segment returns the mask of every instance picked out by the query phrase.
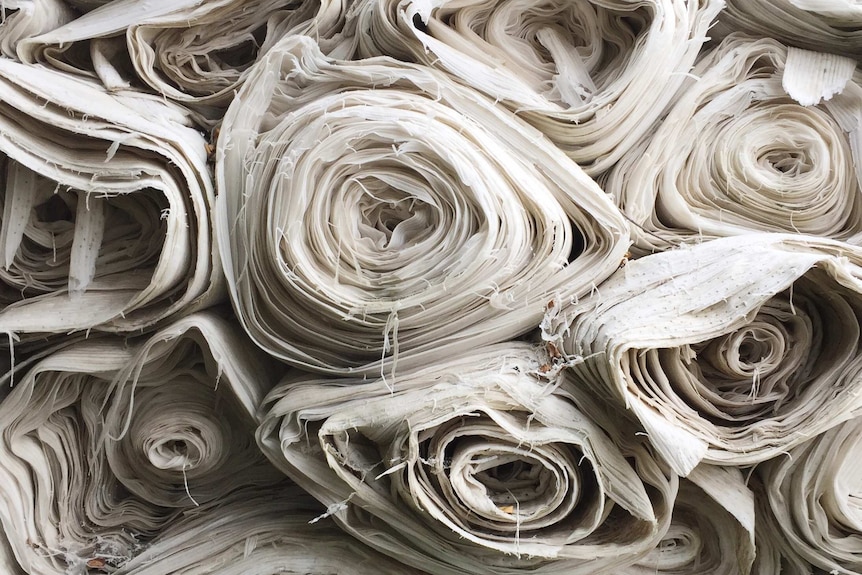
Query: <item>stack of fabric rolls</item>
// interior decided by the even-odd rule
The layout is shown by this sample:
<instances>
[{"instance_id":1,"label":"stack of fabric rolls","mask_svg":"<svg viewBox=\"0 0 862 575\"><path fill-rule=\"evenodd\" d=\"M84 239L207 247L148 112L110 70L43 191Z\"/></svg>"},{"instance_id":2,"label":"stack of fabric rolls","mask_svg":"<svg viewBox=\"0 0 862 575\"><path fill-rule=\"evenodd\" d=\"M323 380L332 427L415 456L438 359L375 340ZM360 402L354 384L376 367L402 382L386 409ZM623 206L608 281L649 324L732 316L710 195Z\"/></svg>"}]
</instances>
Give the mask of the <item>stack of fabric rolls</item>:
<instances>
[{"instance_id":1,"label":"stack of fabric rolls","mask_svg":"<svg viewBox=\"0 0 862 575\"><path fill-rule=\"evenodd\" d=\"M16 575L166 574L689 575L862 574L862 70L862 8L851 0L211 0L8 0L0 20L0 322L0 571Z\"/></svg>"}]
</instances>

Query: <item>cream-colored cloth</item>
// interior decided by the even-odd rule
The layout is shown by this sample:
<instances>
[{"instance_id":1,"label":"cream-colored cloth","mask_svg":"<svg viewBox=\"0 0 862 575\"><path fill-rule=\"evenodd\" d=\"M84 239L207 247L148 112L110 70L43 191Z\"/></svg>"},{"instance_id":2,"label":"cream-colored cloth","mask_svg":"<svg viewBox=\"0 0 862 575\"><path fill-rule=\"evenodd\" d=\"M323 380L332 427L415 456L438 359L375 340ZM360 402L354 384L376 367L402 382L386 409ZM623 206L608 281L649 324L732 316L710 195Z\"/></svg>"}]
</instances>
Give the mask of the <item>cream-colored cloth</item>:
<instances>
[{"instance_id":1,"label":"cream-colored cloth","mask_svg":"<svg viewBox=\"0 0 862 575\"><path fill-rule=\"evenodd\" d=\"M723 465L748 466L782 454L792 447L849 419L862 405L862 357L859 350L862 315L862 251L840 242L780 234L752 234L716 240L648 256L630 262L579 306L559 309L546 323L545 332L562 336L556 342L575 362L573 368L599 392L611 395L641 421L652 444L679 474L686 475L701 461Z\"/></svg>"},{"instance_id":2,"label":"cream-colored cloth","mask_svg":"<svg viewBox=\"0 0 862 575\"><path fill-rule=\"evenodd\" d=\"M59 72L0 59L0 176L4 180L0 234L0 331L25 338L37 333L62 333L90 329L120 332L148 330L160 322L213 304L223 296L223 275L213 240L210 210L215 198L206 162L205 142L182 109L165 103L158 97L131 91L121 95L109 94L100 85Z\"/></svg>"},{"instance_id":3,"label":"cream-colored cloth","mask_svg":"<svg viewBox=\"0 0 862 575\"><path fill-rule=\"evenodd\" d=\"M776 41L733 35L701 59L665 118L603 178L603 186L632 221L636 243L643 251L660 250L682 242L760 231L800 233L862 244L862 85L853 76L857 61L830 54L787 48Z\"/></svg>"},{"instance_id":4,"label":"cream-colored cloth","mask_svg":"<svg viewBox=\"0 0 862 575\"><path fill-rule=\"evenodd\" d=\"M270 486L284 480L266 461L254 442L255 412L276 373L266 358L241 335L235 325L207 312L186 317L136 345L112 335L94 336L91 340L61 347L37 363L20 378L0 406L0 521L16 560L28 574L88 574L88 567L113 570L146 549L150 540L186 509L218 502L240 487Z\"/></svg>"},{"instance_id":5,"label":"cream-colored cloth","mask_svg":"<svg viewBox=\"0 0 862 575\"><path fill-rule=\"evenodd\" d=\"M859 501L862 475L862 419L856 417L757 467L760 480L757 494L761 512L757 519L764 528L758 534L759 541L778 551L777 556L783 559L784 573L799 575L810 573L813 567L831 573L850 575L862 572L862 508Z\"/></svg>"},{"instance_id":6,"label":"cream-colored cloth","mask_svg":"<svg viewBox=\"0 0 862 575\"><path fill-rule=\"evenodd\" d=\"M775 38L790 45L812 50L831 52L855 58L862 57L862 4L855 0L726 0L727 4L720 16L713 33L718 37L737 31L742 31L754 36Z\"/></svg>"},{"instance_id":7,"label":"cream-colored cloth","mask_svg":"<svg viewBox=\"0 0 862 575\"><path fill-rule=\"evenodd\" d=\"M335 373L392 374L401 368L446 358L454 351L509 339L536 327L549 300L556 297L568 301L589 293L621 263L628 245L626 222L594 181L534 129L471 90L464 89L436 71L383 58L354 62L328 60L308 37L292 37L270 50L253 70L225 117L217 147L217 231L234 306L250 336L269 353L306 369Z\"/></svg>"},{"instance_id":8,"label":"cream-colored cloth","mask_svg":"<svg viewBox=\"0 0 862 575\"><path fill-rule=\"evenodd\" d=\"M364 0L356 3L348 14L345 37L340 47L327 47L334 56L352 57L384 54L438 68L504 105L532 124L593 176L609 168L645 133L670 104L707 37L708 29L724 3L720 0L540 0Z\"/></svg>"},{"instance_id":9,"label":"cream-colored cloth","mask_svg":"<svg viewBox=\"0 0 862 575\"><path fill-rule=\"evenodd\" d=\"M273 463L324 504L340 526L360 540L406 564L436 574L470 574L565 573L569 575L614 573L649 554L666 534L677 487L676 476L665 473L653 457L642 435L567 373L554 366L552 358L525 343L507 343L480 348L418 370L401 372L391 389L384 380L292 378L279 385L265 400L263 421L258 432L258 443Z\"/></svg>"},{"instance_id":10,"label":"cream-colored cloth","mask_svg":"<svg viewBox=\"0 0 862 575\"><path fill-rule=\"evenodd\" d=\"M669 529L659 545L636 564L621 571L622 575L740 575L774 573L778 571L751 571L755 555L755 499L738 469L709 466L704 464L692 471L687 479L681 480Z\"/></svg>"},{"instance_id":11,"label":"cream-colored cloth","mask_svg":"<svg viewBox=\"0 0 862 575\"><path fill-rule=\"evenodd\" d=\"M240 489L218 500L184 512L182 517L167 527L141 552L112 575L271 575L275 573L295 575L423 575L418 570L399 564L358 541L337 528L330 519L323 517L325 510L310 495L286 481L274 486Z\"/></svg>"},{"instance_id":12,"label":"cream-colored cloth","mask_svg":"<svg viewBox=\"0 0 862 575\"><path fill-rule=\"evenodd\" d=\"M197 112L199 121L212 125L219 121L256 60L282 38L291 34L306 33L322 38L333 35L344 18L340 4L328 6L309 0L286 2L282 0L181 0L117 0L106 4L68 23L23 42L19 51L21 59L28 62L46 62L53 66L86 75L96 75L108 89L121 90L142 81L158 94L191 107ZM80 50L89 51L90 59L80 58Z\"/></svg>"},{"instance_id":13,"label":"cream-colored cloth","mask_svg":"<svg viewBox=\"0 0 862 575\"><path fill-rule=\"evenodd\" d=\"M0 53L4 57L16 60L18 44L25 40L51 31L75 19L77 15L73 9L63 0L5 0L0 8L2 15L0 22Z\"/></svg>"}]
</instances>

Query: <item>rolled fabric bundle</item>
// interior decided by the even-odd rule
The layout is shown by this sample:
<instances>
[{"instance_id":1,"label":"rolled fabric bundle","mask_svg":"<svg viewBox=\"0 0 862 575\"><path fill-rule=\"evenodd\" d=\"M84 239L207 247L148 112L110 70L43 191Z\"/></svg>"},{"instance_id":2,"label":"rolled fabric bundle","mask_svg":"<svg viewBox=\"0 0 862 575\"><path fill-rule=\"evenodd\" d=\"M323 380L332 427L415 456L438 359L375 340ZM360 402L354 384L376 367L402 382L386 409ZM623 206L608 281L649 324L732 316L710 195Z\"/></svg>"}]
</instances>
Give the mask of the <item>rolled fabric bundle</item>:
<instances>
[{"instance_id":1,"label":"rolled fabric bundle","mask_svg":"<svg viewBox=\"0 0 862 575\"><path fill-rule=\"evenodd\" d=\"M765 461L850 418L862 404L862 364L859 335L862 306L862 252L841 242L782 234L754 234L717 240L632 260L578 307L556 309L544 326L551 339L575 364L572 368L599 393L609 395L639 419L656 449L679 474L685 476L701 461L713 464L743 466Z\"/></svg>"},{"instance_id":2,"label":"rolled fabric bundle","mask_svg":"<svg viewBox=\"0 0 862 575\"><path fill-rule=\"evenodd\" d=\"M779 571L752 571L755 554L755 500L738 469L700 465L680 483L669 530L658 546L636 564L622 571L622 575L739 575L777 573Z\"/></svg>"},{"instance_id":3,"label":"rolled fabric bundle","mask_svg":"<svg viewBox=\"0 0 862 575\"><path fill-rule=\"evenodd\" d=\"M6 182L0 197L1 210L0 237L3 261L0 267L0 331L23 340L45 334L85 330L140 333L165 320L211 305L223 297L223 274L213 242L210 215L214 195L206 163L205 140L190 125L186 114L156 97L129 92L124 95L110 95L98 85L51 70L0 59L0 176Z\"/></svg>"},{"instance_id":4,"label":"rolled fabric bundle","mask_svg":"<svg viewBox=\"0 0 862 575\"><path fill-rule=\"evenodd\" d=\"M216 153L217 233L233 303L243 324L258 345L280 359L309 370L339 374L381 374L447 357L455 350L507 340L537 327L547 302L555 296L567 301L586 294L620 265L628 245L626 222L596 183L537 132L481 96L459 86L433 70L380 57L354 63L328 60L309 37L289 37L258 62L224 119Z\"/></svg>"},{"instance_id":5,"label":"rolled fabric bundle","mask_svg":"<svg viewBox=\"0 0 862 575\"><path fill-rule=\"evenodd\" d=\"M0 25L0 54L7 58L17 58L17 44L23 40L37 36L55 29L73 20L77 15L73 9L63 0L9 0L4 2L2 7L3 15Z\"/></svg>"},{"instance_id":6,"label":"rolled fabric bundle","mask_svg":"<svg viewBox=\"0 0 862 575\"><path fill-rule=\"evenodd\" d=\"M167 527L141 553L117 570L112 575L270 575L274 573L301 575L405 575L406 567L371 549L343 532L322 516L325 511L315 499L286 481L273 487L238 490L224 498L185 512L182 518ZM410 573L421 574L414 569Z\"/></svg>"},{"instance_id":7,"label":"rolled fabric bundle","mask_svg":"<svg viewBox=\"0 0 862 575\"><path fill-rule=\"evenodd\" d=\"M258 443L273 463L324 504L337 523L353 536L401 562L434 574L613 573L651 552L667 530L677 485L676 475L667 475L654 459L644 440L609 410L528 343L507 343L481 348L422 369L400 374L393 390L382 380L300 378L284 381L269 395L262 408L267 412L258 431Z\"/></svg>"},{"instance_id":8,"label":"rolled fabric bundle","mask_svg":"<svg viewBox=\"0 0 862 575\"><path fill-rule=\"evenodd\" d=\"M715 29L715 35L722 36L737 31L741 31L757 36L771 37L793 46L811 50L832 52L855 58L862 58L862 6L854 0L726 0L727 5L721 14Z\"/></svg>"},{"instance_id":9,"label":"rolled fabric bundle","mask_svg":"<svg viewBox=\"0 0 862 575\"><path fill-rule=\"evenodd\" d=\"M31 367L0 405L0 521L19 565L26 573L86 573L88 568L114 570L143 550L154 535L184 510L219 500L240 487L273 485L283 479L254 445L255 410L271 384L268 360L229 323L211 313L191 315L162 330L141 344L131 345L121 338L107 334L61 348Z\"/></svg>"},{"instance_id":10,"label":"rolled fabric bundle","mask_svg":"<svg viewBox=\"0 0 862 575\"><path fill-rule=\"evenodd\" d=\"M668 106L707 38L708 29L724 3L720 0L575 0L480 0L423 2L407 0L366 0L351 8L347 25L351 32L331 53L342 57L384 54L437 67L506 106L542 132L593 176L606 170L636 143Z\"/></svg>"},{"instance_id":11,"label":"rolled fabric bundle","mask_svg":"<svg viewBox=\"0 0 862 575\"><path fill-rule=\"evenodd\" d=\"M847 58L786 47L771 39L753 39L733 34L699 61L681 94L659 126L615 166L603 180L604 187L634 224L636 246L644 251L659 250L678 243L757 231L788 232L841 239L858 245L862 240L862 76L853 77L857 62Z\"/></svg>"},{"instance_id":12,"label":"rolled fabric bundle","mask_svg":"<svg viewBox=\"0 0 862 575\"><path fill-rule=\"evenodd\" d=\"M87 62L106 84L116 88L129 86L138 78L164 97L192 107L210 121L219 121L253 63L284 36L295 33L314 33L326 38L328 29L344 19L336 6L324 12L317 0L290 2L282 0L229 0L181 2L163 0L142 5L136 0L119 0L101 7L67 25L35 38L24 50L27 61L63 61L70 64L74 61L76 43L90 43L91 62ZM124 42L106 41L123 36Z\"/></svg>"},{"instance_id":13,"label":"rolled fabric bundle","mask_svg":"<svg viewBox=\"0 0 862 575\"><path fill-rule=\"evenodd\" d=\"M218 110L215 119L220 120L255 61L285 35L312 30L319 26L324 34L327 22L316 19L319 1L285 2L281 0L221 0L198 5L192 8L130 26L126 34L130 58L138 76L158 93L191 106L211 106Z\"/></svg>"},{"instance_id":14,"label":"rolled fabric bundle","mask_svg":"<svg viewBox=\"0 0 862 575\"><path fill-rule=\"evenodd\" d=\"M756 471L760 479L758 497L761 512L757 519L764 525L763 538L777 550L782 560L782 573L809 574L816 570L844 575L862 573L862 517L858 505L859 483L859 463L862 459L862 418L856 417L757 467Z\"/></svg>"}]
</instances>

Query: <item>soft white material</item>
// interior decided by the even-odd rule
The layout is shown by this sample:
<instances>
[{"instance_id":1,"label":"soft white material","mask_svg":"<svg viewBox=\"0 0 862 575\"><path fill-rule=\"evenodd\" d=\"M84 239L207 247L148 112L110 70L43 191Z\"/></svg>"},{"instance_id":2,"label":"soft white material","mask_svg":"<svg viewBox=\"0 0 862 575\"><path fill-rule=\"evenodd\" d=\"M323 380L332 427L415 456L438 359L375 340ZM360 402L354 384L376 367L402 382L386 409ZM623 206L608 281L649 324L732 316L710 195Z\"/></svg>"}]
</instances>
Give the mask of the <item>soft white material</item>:
<instances>
[{"instance_id":1,"label":"soft white material","mask_svg":"<svg viewBox=\"0 0 862 575\"><path fill-rule=\"evenodd\" d=\"M442 359L461 349L507 340L536 327L550 299L572 301L588 293L619 266L628 247L626 222L594 181L534 129L476 93L463 88L433 70L379 58L354 63L327 60L308 37L291 37L269 51L253 70L222 123L216 158L217 231L234 306L250 336L270 354L306 369L342 374L357 372L393 377L398 369Z\"/></svg>"},{"instance_id":2,"label":"soft white material","mask_svg":"<svg viewBox=\"0 0 862 575\"><path fill-rule=\"evenodd\" d=\"M758 231L787 232L834 238L862 245L862 85L852 78L855 61L837 56L787 48L771 39L754 40L734 34L701 59L665 119L610 171L601 183L633 223L636 244L644 251L660 250L679 243Z\"/></svg>"},{"instance_id":3,"label":"soft white material","mask_svg":"<svg viewBox=\"0 0 862 575\"><path fill-rule=\"evenodd\" d=\"M74 11L64 0L5 0L2 4L2 19L0 19L0 52L4 57L13 59L17 57L17 51L19 43L30 38L49 32L73 20L76 16Z\"/></svg>"},{"instance_id":4,"label":"soft white material","mask_svg":"<svg viewBox=\"0 0 862 575\"><path fill-rule=\"evenodd\" d=\"M0 270L0 332L18 334L23 340L38 333L63 333L89 329L124 332L152 329L159 322L212 304L222 296L223 278L213 240L210 215L214 194L206 163L205 140L190 126L187 113L150 95L129 91L122 96L109 94L97 84L38 66L28 66L3 59L0 65L0 178L4 179L0 228L0 252L3 258Z\"/></svg>"},{"instance_id":5,"label":"soft white material","mask_svg":"<svg viewBox=\"0 0 862 575\"><path fill-rule=\"evenodd\" d=\"M677 477L662 470L635 428L584 388L583 382L552 366L553 358L525 343L507 343L476 349L422 369L401 372L393 390L382 380L291 378L279 385L264 402L266 413L258 433L258 443L273 463L328 507L333 517L344 529L367 544L407 564L434 574L511 575L522 573L610 574L648 555L666 534L677 487Z\"/></svg>"},{"instance_id":6,"label":"soft white material","mask_svg":"<svg viewBox=\"0 0 862 575\"><path fill-rule=\"evenodd\" d=\"M761 511L758 520L762 522L763 530L757 537L779 550L785 561L785 572L794 575L808 574L812 565L826 572L847 575L862 572L862 510L859 499L862 489L862 419L857 417L816 437L757 468L761 480L758 495Z\"/></svg>"},{"instance_id":7,"label":"soft white material","mask_svg":"<svg viewBox=\"0 0 862 575\"><path fill-rule=\"evenodd\" d=\"M211 502L215 505L238 487L270 486L282 481L281 475L267 463L254 443L255 411L272 384L273 368L233 325L209 313L191 315L135 345L111 334L60 347L23 374L0 406L0 520L16 560L30 574L75 574L88 572L86 566L116 568L145 550L150 540L184 511Z\"/></svg>"},{"instance_id":8,"label":"soft white material","mask_svg":"<svg viewBox=\"0 0 862 575\"><path fill-rule=\"evenodd\" d=\"M708 35L710 26L724 4L723 0L540 0L363 0L355 3L348 15L343 41L337 48L325 43L325 48L341 58L385 54L439 68L470 87L489 96L531 123L592 175L606 171L644 134L673 100Z\"/></svg>"},{"instance_id":9,"label":"soft white material","mask_svg":"<svg viewBox=\"0 0 862 575\"><path fill-rule=\"evenodd\" d=\"M826 51L858 59L862 54L862 4L857 0L727 0L727 8L720 14L719 23L713 31L717 38L735 31L743 31L755 37L772 37L791 45L811 50Z\"/></svg>"},{"instance_id":10,"label":"soft white material","mask_svg":"<svg viewBox=\"0 0 862 575\"><path fill-rule=\"evenodd\" d=\"M721 239L645 257L628 263L581 305L560 311L554 326L563 349L577 361L575 367L598 393L611 393L641 421L652 444L680 475L688 475L700 461L724 465L750 465L778 456L794 446L847 420L862 406L862 361L860 338L862 312L862 252L852 246L828 240L778 234L753 234Z\"/></svg>"},{"instance_id":11,"label":"soft white material","mask_svg":"<svg viewBox=\"0 0 862 575\"><path fill-rule=\"evenodd\" d=\"M668 531L659 545L636 564L621 571L621 575L747 575L751 573L768 573L764 571L751 571L755 555L754 523L755 519L754 497L738 469L699 465L686 479L681 481Z\"/></svg>"},{"instance_id":12,"label":"soft white material","mask_svg":"<svg viewBox=\"0 0 862 575\"><path fill-rule=\"evenodd\" d=\"M308 0L287 3L282 0L184 0L180 2L173 0L117 0L106 4L70 22L21 43L20 56L25 62L45 62L83 74L96 73L107 87L118 90L139 79L167 98L189 105L199 113L199 119L212 123L217 123L256 60L282 38L291 34L306 33L321 37L333 34L343 19L342 9L324 9L319 2ZM119 48L88 62L77 62L73 48L89 42L91 51L98 51L108 42Z\"/></svg>"}]
</instances>

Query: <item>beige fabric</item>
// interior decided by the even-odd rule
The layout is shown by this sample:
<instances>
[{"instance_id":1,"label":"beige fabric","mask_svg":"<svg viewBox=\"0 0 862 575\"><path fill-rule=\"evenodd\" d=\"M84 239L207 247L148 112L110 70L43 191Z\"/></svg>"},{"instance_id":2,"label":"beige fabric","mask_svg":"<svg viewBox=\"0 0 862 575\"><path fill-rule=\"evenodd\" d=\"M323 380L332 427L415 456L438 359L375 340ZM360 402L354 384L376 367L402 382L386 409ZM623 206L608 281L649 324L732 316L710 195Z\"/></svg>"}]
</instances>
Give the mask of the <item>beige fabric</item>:
<instances>
[{"instance_id":1,"label":"beige fabric","mask_svg":"<svg viewBox=\"0 0 862 575\"><path fill-rule=\"evenodd\" d=\"M860 465L862 461L862 419L857 417L822 434L757 468L762 487L758 495L762 512L759 518L764 527L760 539L780 550L788 573L808 573L810 564L827 572L845 575L862 572L862 511L859 504L860 482Z\"/></svg>"},{"instance_id":2,"label":"beige fabric","mask_svg":"<svg viewBox=\"0 0 862 575\"><path fill-rule=\"evenodd\" d=\"M73 20L76 16L74 10L62 0L4 0L2 7L2 19L0 19L0 54L7 58L13 59L17 58L17 45L24 40L37 36L55 29Z\"/></svg>"},{"instance_id":3,"label":"beige fabric","mask_svg":"<svg viewBox=\"0 0 862 575\"><path fill-rule=\"evenodd\" d=\"M743 31L756 36L772 37L791 45L812 50L832 52L855 58L862 56L862 5L855 0L726 0L727 4L714 31L718 37L737 31Z\"/></svg>"},{"instance_id":4,"label":"beige fabric","mask_svg":"<svg viewBox=\"0 0 862 575\"><path fill-rule=\"evenodd\" d=\"M772 40L753 40L734 35L700 59L682 93L660 125L612 169L602 184L632 221L637 245L645 251L666 249L669 245L755 231L792 232L862 243L862 85L851 79L856 63L851 59L787 48Z\"/></svg>"},{"instance_id":5,"label":"beige fabric","mask_svg":"<svg viewBox=\"0 0 862 575\"><path fill-rule=\"evenodd\" d=\"M137 331L150 329L160 321L215 303L222 295L223 278L213 242L210 215L214 192L207 174L204 141L181 110L151 96L133 92L112 96L99 86L47 69L0 59L0 176L4 180L0 229L0 331L25 337L35 333L66 333L74 330Z\"/></svg>"},{"instance_id":6,"label":"beige fabric","mask_svg":"<svg viewBox=\"0 0 862 575\"><path fill-rule=\"evenodd\" d=\"M381 380L299 378L283 382L268 397L258 438L261 448L276 465L328 507L335 520L353 536L409 565L437 574L466 574L565 573L569 575L612 573L648 554L667 532L677 485L676 477L666 475L631 427L594 396L583 392L583 383L549 366L550 358L527 344L510 343L481 348L420 370L402 372L392 390Z\"/></svg>"},{"instance_id":7,"label":"beige fabric","mask_svg":"<svg viewBox=\"0 0 862 575\"><path fill-rule=\"evenodd\" d=\"M755 555L755 500L740 471L733 468L724 468L700 465L682 482L676 498L670 527L659 545L636 564L621 571L625 575L649 575L672 574L699 575L746 575L750 573L773 573L777 571L751 571Z\"/></svg>"},{"instance_id":8,"label":"beige fabric","mask_svg":"<svg viewBox=\"0 0 862 575\"><path fill-rule=\"evenodd\" d=\"M418 571L397 563L374 551L338 529L330 519L318 519L326 511L309 495L286 481L280 484L262 489L241 489L221 499L185 512L180 520L170 525L137 556L117 570L114 575L269 575L276 573L290 575L327 574L350 575L423 575Z\"/></svg>"},{"instance_id":9,"label":"beige fabric","mask_svg":"<svg viewBox=\"0 0 862 575\"><path fill-rule=\"evenodd\" d=\"M86 74L95 73L107 87L117 89L126 88L138 79L169 99L189 105L199 113L199 120L217 123L254 62L284 36L305 32L325 38L344 18L337 6L326 10L316 1L285 2L281 0L221 0L202 2L195 0L163 0L144 2L136 0L118 0L107 4L61 27L57 27L26 42L20 55L27 62L47 62L64 69ZM81 61L74 50L87 42L93 59Z\"/></svg>"},{"instance_id":10,"label":"beige fabric","mask_svg":"<svg viewBox=\"0 0 862 575\"><path fill-rule=\"evenodd\" d=\"M0 405L0 521L17 560L28 574L84 574L94 565L120 566L146 548L150 539L186 509L221 500L238 487L275 485L282 477L264 459L254 444L254 411L271 384L272 366L240 335L235 326L211 314L195 314L176 323L138 345L107 335L59 348L27 371Z\"/></svg>"},{"instance_id":11,"label":"beige fabric","mask_svg":"<svg viewBox=\"0 0 862 575\"><path fill-rule=\"evenodd\" d=\"M627 250L626 223L597 185L539 134L512 115L434 71L385 59L345 62L327 60L309 38L292 37L270 50L249 76L221 126L216 165L218 231L233 303L244 326L259 345L275 356L306 369L343 374L359 372L392 377L397 369L447 358L453 351L509 339L537 326L549 299L573 300L589 292L618 266Z\"/></svg>"},{"instance_id":12,"label":"beige fabric","mask_svg":"<svg viewBox=\"0 0 862 575\"><path fill-rule=\"evenodd\" d=\"M517 112L593 175L603 172L622 156L666 109L692 65L723 2L719 0L649 0L634 2L627 0L509 0L363 0L351 9L344 40L338 47L325 46L340 57L386 54L436 67Z\"/></svg>"},{"instance_id":13,"label":"beige fabric","mask_svg":"<svg viewBox=\"0 0 862 575\"><path fill-rule=\"evenodd\" d=\"M700 462L741 466L768 460L850 418L862 405L862 363L859 338L862 315L862 252L843 243L776 234L756 234L716 240L637 259L629 263L578 308L563 309L546 329L560 335L562 348L570 355L585 359L573 367L601 393L611 393L641 421L653 445L680 475L686 475Z\"/></svg>"}]
</instances>

